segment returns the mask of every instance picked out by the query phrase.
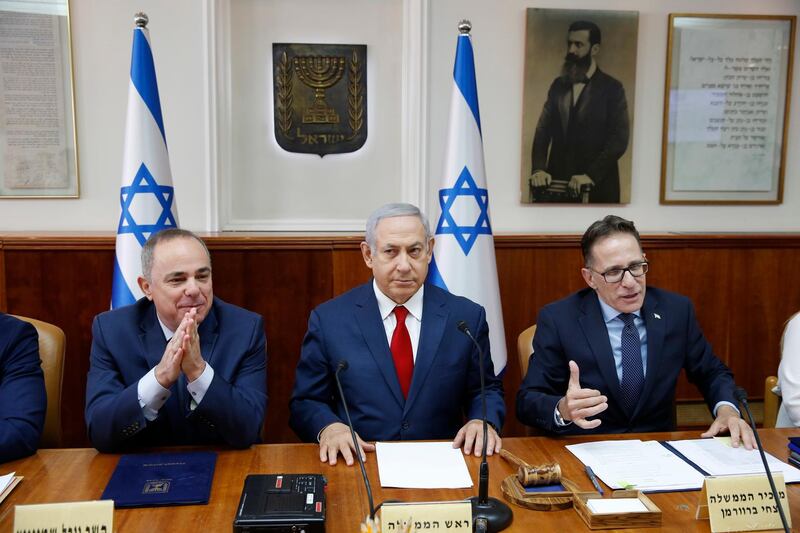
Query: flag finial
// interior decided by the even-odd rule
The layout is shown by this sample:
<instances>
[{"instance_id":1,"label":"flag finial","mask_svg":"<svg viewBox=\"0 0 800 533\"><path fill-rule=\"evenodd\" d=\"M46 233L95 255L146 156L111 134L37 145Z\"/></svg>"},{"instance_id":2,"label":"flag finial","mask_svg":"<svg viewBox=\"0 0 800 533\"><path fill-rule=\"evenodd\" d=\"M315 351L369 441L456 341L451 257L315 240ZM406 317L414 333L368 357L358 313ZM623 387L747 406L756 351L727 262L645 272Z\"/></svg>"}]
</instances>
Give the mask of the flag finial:
<instances>
[{"instance_id":1,"label":"flag finial","mask_svg":"<svg viewBox=\"0 0 800 533\"><path fill-rule=\"evenodd\" d=\"M135 27L146 28L149 21L147 14L142 12L137 12L134 17Z\"/></svg>"},{"instance_id":2,"label":"flag finial","mask_svg":"<svg viewBox=\"0 0 800 533\"><path fill-rule=\"evenodd\" d=\"M469 34L471 30L472 26L470 21L468 20L464 19L459 22L458 27L460 33L463 34Z\"/></svg>"}]
</instances>

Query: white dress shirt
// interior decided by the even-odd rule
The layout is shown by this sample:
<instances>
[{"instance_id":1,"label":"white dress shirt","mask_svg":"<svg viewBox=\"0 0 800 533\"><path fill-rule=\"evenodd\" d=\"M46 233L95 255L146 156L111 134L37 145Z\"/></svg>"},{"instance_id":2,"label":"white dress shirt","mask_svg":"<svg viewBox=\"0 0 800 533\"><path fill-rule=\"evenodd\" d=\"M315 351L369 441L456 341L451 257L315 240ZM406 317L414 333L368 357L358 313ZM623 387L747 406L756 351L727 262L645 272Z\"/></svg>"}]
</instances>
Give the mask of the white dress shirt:
<instances>
[{"instance_id":1,"label":"white dress shirt","mask_svg":"<svg viewBox=\"0 0 800 533\"><path fill-rule=\"evenodd\" d=\"M413 359L415 363L416 360L420 334L423 305L424 285L408 300L403 305L409 312L406 318L405 323L411 340ZM373 280L373 286L387 339L387 343L391 346L391 341L396 325L396 317L393 311L398 305L380 290L375 280Z\"/></svg>"},{"instance_id":2,"label":"white dress shirt","mask_svg":"<svg viewBox=\"0 0 800 533\"><path fill-rule=\"evenodd\" d=\"M582 92L586 85L586 83L580 82L578 83L574 83L572 89L572 102L573 106L577 104L578 99L579 99ZM585 76L590 79L594 74L597 68L593 58L591 64Z\"/></svg>"},{"instance_id":3,"label":"white dress shirt","mask_svg":"<svg viewBox=\"0 0 800 533\"><path fill-rule=\"evenodd\" d=\"M778 371L778 380L779 392L782 397L782 403L779 410L776 427L793 427L800 426L800 313L793 316L787 324L783 333L781 359Z\"/></svg>"}]
</instances>

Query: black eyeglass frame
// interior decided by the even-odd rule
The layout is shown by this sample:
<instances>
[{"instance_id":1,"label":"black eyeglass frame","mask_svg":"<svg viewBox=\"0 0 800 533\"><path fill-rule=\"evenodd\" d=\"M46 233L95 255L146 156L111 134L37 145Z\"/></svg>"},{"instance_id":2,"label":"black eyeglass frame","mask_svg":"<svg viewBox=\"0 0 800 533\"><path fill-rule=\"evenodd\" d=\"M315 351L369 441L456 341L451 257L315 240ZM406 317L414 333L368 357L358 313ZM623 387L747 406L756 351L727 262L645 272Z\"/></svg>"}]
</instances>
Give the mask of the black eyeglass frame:
<instances>
[{"instance_id":1,"label":"black eyeglass frame","mask_svg":"<svg viewBox=\"0 0 800 533\"><path fill-rule=\"evenodd\" d=\"M626 268L614 268L610 269L605 272L599 272L589 267L591 271L600 275L601 275L606 283L618 283L623 280L626 272L628 272L632 277L637 278L645 275L649 270L649 261L642 261L630 265ZM612 272L615 273L619 272L619 279L614 280L610 280L606 277ZM632 270L640 267L642 268L642 272L637 275Z\"/></svg>"}]
</instances>

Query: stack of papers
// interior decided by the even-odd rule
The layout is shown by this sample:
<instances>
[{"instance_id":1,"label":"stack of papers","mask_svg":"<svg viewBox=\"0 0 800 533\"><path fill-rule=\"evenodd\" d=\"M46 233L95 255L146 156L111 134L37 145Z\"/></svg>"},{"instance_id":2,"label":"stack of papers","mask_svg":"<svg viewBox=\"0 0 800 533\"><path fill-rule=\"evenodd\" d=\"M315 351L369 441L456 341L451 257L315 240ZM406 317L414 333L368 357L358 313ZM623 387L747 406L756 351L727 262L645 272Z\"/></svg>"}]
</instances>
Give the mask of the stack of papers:
<instances>
[{"instance_id":1,"label":"stack of papers","mask_svg":"<svg viewBox=\"0 0 800 533\"><path fill-rule=\"evenodd\" d=\"M22 476L15 476L15 472L12 472L6 475L0 476L0 502L2 502L20 481L23 479Z\"/></svg>"},{"instance_id":2,"label":"stack of papers","mask_svg":"<svg viewBox=\"0 0 800 533\"><path fill-rule=\"evenodd\" d=\"M376 452L381 487L408 488L468 488L474 486L461 450L453 447L451 442L391 442L376 442Z\"/></svg>"},{"instance_id":3,"label":"stack of papers","mask_svg":"<svg viewBox=\"0 0 800 533\"><path fill-rule=\"evenodd\" d=\"M626 440L592 442L566 446L581 462L591 467L597 476L607 485L613 489L623 489L632 488L646 492L697 490L703 486L704 477L701 473L656 441Z\"/></svg>"},{"instance_id":4,"label":"stack of papers","mask_svg":"<svg viewBox=\"0 0 800 533\"><path fill-rule=\"evenodd\" d=\"M702 487L705 475L726 475L764 473L759 451L731 447L730 437L720 438L671 441L664 443L657 441L621 440L593 442L566 446L580 461L592 468L597 476L613 489L633 488L646 492L659 492L689 490L698 490ZM769 454L765 454L772 472L782 472L786 483L800 482L800 471Z\"/></svg>"},{"instance_id":5,"label":"stack of papers","mask_svg":"<svg viewBox=\"0 0 800 533\"><path fill-rule=\"evenodd\" d=\"M587 499L587 508L594 514L612 514L638 512L650 512L648 508L637 498L612 498L608 499Z\"/></svg>"},{"instance_id":6,"label":"stack of papers","mask_svg":"<svg viewBox=\"0 0 800 533\"><path fill-rule=\"evenodd\" d=\"M748 451L742 447L733 448L730 443L730 437L726 438L668 441L668 444L685 457L710 475L716 476L723 475L761 473L765 472L761 458L757 449ZM800 470L788 464L765 452L771 472L782 472L785 483L800 482Z\"/></svg>"}]
</instances>

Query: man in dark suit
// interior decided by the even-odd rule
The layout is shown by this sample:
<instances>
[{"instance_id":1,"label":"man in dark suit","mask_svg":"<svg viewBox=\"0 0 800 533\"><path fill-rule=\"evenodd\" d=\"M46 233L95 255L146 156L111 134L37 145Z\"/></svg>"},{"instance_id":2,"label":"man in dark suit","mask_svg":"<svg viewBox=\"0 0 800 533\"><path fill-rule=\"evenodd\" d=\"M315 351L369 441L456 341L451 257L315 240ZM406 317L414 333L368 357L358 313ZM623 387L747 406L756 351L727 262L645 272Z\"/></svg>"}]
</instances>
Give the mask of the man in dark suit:
<instances>
[{"instance_id":1,"label":"man in dark suit","mask_svg":"<svg viewBox=\"0 0 800 533\"><path fill-rule=\"evenodd\" d=\"M624 88L621 83L598 68L595 59L600 49L601 35L599 28L593 22L579 21L569 26L567 43L568 51L561 76L552 83L535 131L532 152L532 172L530 184L534 191L550 186L553 180L567 183L568 196L559 201L578 201L583 186L590 186L589 201L593 203L620 203L620 190L618 160L626 151L629 139L629 118Z\"/></svg>"},{"instance_id":2,"label":"man in dark suit","mask_svg":"<svg viewBox=\"0 0 800 533\"><path fill-rule=\"evenodd\" d=\"M43 374L40 363L38 336L35 328L31 324L0 312L0 463L12 460L33 454L37 449L44 425L47 401Z\"/></svg>"},{"instance_id":3,"label":"man in dark suit","mask_svg":"<svg viewBox=\"0 0 800 533\"><path fill-rule=\"evenodd\" d=\"M634 223L610 214L591 225L583 236L582 245L585 265L580 272L589 287L543 308L539 313L529 368L517 395L517 416L524 423L558 434L611 433L665 431L674 429L672 411L677 380L682 368L702 392L715 419L703 438L729 430L735 447L741 442L749 449L754 445L754 438L749 426L740 418L734 397L735 384L730 370L714 355L697 322L692 304L687 297L645 285L648 267Z\"/></svg>"},{"instance_id":4,"label":"man in dark suit","mask_svg":"<svg viewBox=\"0 0 800 533\"><path fill-rule=\"evenodd\" d=\"M189 231L169 229L152 235L142 249L142 276L138 280L145 297L134 304L98 315L94 321L85 415L91 443L101 451L110 452L125 448L171 444L225 443L242 449L258 441L266 410L266 340L261 316L214 298L210 256L204 242Z\"/></svg>"},{"instance_id":5,"label":"man in dark suit","mask_svg":"<svg viewBox=\"0 0 800 533\"><path fill-rule=\"evenodd\" d=\"M311 314L296 373L296 381L290 403L290 425L304 441L320 441L320 461L335 464L340 453L348 465L353 464L353 445L334 378L337 367L344 361L349 367L340 376L354 426L359 436L359 453L375 449L364 441L387 440L453 439L453 447L462 447L465 454L482 452L481 398L478 351L468 337L457 330L458 321L464 320L485 352L484 366L487 392L487 417L490 425L487 446L487 454L500 451L501 440L497 433L502 426L505 410L501 381L495 375L489 354L488 326L483 308L465 298L456 296L424 282L432 255L434 241L424 216L416 207L406 204L390 204L377 209L367 221L366 240L360 245L365 264L372 270L373 280L317 307Z\"/></svg>"}]
</instances>

